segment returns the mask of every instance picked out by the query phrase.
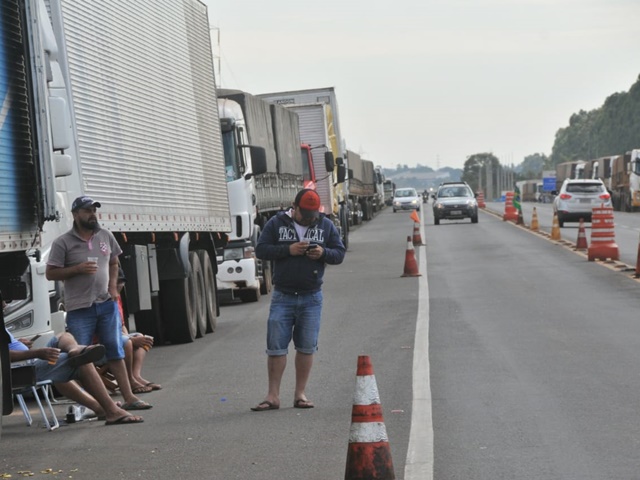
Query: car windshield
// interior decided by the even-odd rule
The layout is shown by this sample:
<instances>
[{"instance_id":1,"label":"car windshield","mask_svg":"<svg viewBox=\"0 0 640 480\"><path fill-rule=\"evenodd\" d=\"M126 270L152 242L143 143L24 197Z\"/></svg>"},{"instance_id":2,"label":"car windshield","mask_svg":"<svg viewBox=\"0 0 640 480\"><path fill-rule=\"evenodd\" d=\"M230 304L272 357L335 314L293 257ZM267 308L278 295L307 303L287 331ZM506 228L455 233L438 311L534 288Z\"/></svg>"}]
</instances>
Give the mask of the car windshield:
<instances>
[{"instance_id":1,"label":"car windshield","mask_svg":"<svg viewBox=\"0 0 640 480\"><path fill-rule=\"evenodd\" d=\"M438 197L471 197L472 195L469 189L465 187L445 187L440 189L438 193Z\"/></svg>"},{"instance_id":2,"label":"car windshield","mask_svg":"<svg viewBox=\"0 0 640 480\"><path fill-rule=\"evenodd\" d=\"M415 190L396 190L395 196L400 198L404 197L408 197L417 196Z\"/></svg>"},{"instance_id":3,"label":"car windshield","mask_svg":"<svg viewBox=\"0 0 640 480\"><path fill-rule=\"evenodd\" d=\"M597 183L571 183L566 185L566 193L600 193L604 191L604 185Z\"/></svg>"}]
</instances>

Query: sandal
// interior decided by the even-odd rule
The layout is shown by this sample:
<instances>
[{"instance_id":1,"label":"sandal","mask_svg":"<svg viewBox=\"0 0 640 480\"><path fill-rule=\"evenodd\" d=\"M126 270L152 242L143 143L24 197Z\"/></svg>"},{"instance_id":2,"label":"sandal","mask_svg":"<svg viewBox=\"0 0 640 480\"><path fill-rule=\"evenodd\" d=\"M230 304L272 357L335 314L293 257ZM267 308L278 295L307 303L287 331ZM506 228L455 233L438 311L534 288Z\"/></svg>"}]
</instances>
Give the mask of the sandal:
<instances>
[{"instance_id":1,"label":"sandal","mask_svg":"<svg viewBox=\"0 0 640 480\"><path fill-rule=\"evenodd\" d=\"M251 408L252 411L261 411L272 410L276 410L280 408L280 406L269 401L265 400L260 403L256 406Z\"/></svg>"},{"instance_id":2,"label":"sandal","mask_svg":"<svg viewBox=\"0 0 640 480\"><path fill-rule=\"evenodd\" d=\"M294 408L298 408L305 409L314 408L314 403L307 399L296 399L293 404Z\"/></svg>"},{"instance_id":3,"label":"sandal","mask_svg":"<svg viewBox=\"0 0 640 480\"><path fill-rule=\"evenodd\" d=\"M81 349L80 353L73 355L68 354L67 360L67 364L72 367L76 367L90 363L93 363L103 358L106 352L106 348L102 345L98 344L96 345L86 346Z\"/></svg>"},{"instance_id":4,"label":"sandal","mask_svg":"<svg viewBox=\"0 0 640 480\"><path fill-rule=\"evenodd\" d=\"M132 388L132 393L136 394L149 393L154 389L150 386L146 385L143 386L139 386L139 387Z\"/></svg>"}]
</instances>

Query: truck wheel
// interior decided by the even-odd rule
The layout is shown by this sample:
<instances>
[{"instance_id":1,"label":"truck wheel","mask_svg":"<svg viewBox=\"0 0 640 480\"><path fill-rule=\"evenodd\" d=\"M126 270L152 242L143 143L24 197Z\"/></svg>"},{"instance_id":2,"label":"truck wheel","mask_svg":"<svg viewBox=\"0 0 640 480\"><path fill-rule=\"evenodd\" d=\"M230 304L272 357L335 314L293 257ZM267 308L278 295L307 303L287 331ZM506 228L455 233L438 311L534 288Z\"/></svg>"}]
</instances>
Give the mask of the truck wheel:
<instances>
[{"instance_id":1,"label":"truck wheel","mask_svg":"<svg viewBox=\"0 0 640 480\"><path fill-rule=\"evenodd\" d=\"M193 251L189 253L189 258L191 266L191 274L189 279L191 284L190 287L196 320L197 327L196 338L202 338L206 333L207 323L206 300L206 294L202 266L197 252Z\"/></svg>"},{"instance_id":2,"label":"truck wheel","mask_svg":"<svg viewBox=\"0 0 640 480\"><path fill-rule=\"evenodd\" d=\"M201 263L204 283L205 299L206 325L206 333L214 333L217 323L217 295L215 279L211 262L208 252L205 250L198 250L197 253Z\"/></svg>"},{"instance_id":3,"label":"truck wheel","mask_svg":"<svg viewBox=\"0 0 640 480\"><path fill-rule=\"evenodd\" d=\"M262 265L263 279L260 283L260 293L266 295L270 293L272 288L272 268L271 261L262 260Z\"/></svg>"},{"instance_id":4,"label":"truck wheel","mask_svg":"<svg viewBox=\"0 0 640 480\"><path fill-rule=\"evenodd\" d=\"M340 221L342 240L345 249L348 249L349 241L349 228L348 215L344 206L340 210Z\"/></svg>"},{"instance_id":5,"label":"truck wheel","mask_svg":"<svg viewBox=\"0 0 640 480\"><path fill-rule=\"evenodd\" d=\"M238 296L243 303L250 303L259 301L261 295L259 287L258 289L247 289L238 291Z\"/></svg>"},{"instance_id":6,"label":"truck wheel","mask_svg":"<svg viewBox=\"0 0 640 480\"><path fill-rule=\"evenodd\" d=\"M190 287L191 282L189 278L182 279L161 281L160 286L161 309L162 311L167 340L174 344L183 343L190 343L195 340L197 332L197 315L194 309Z\"/></svg>"}]
</instances>

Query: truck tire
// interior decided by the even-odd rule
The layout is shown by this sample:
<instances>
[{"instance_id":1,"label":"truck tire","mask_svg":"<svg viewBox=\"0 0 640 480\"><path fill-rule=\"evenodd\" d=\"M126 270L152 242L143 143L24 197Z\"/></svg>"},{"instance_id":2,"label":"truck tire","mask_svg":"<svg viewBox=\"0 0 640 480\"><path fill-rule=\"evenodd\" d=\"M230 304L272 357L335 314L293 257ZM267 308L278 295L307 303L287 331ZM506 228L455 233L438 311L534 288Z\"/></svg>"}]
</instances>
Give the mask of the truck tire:
<instances>
[{"instance_id":1,"label":"truck tire","mask_svg":"<svg viewBox=\"0 0 640 480\"><path fill-rule=\"evenodd\" d=\"M191 251L189 254L189 259L191 266L191 273L189 278L190 282L190 291L197 325L196 338L202 338L206 333L206 324L207 320L206 307L206 296L203 273L201 263L197 252Z\"/></svg>"},{"instance_id":2,"label":"truck tire","mask_svg":"<svg viewBox=\"0 0 640 480\"><path fill-rule=\"evenodd\" d=\"M197 332L197 315L194 309L190 287L191 282L189 278L183 279L160 281L160 290L161 308L166 335L166 339L170 342L175 344L184 343L190 343L195 340Z\"/></svg>"},{"instance_id":3,"label":"truck tire","mask_svg":"<svg viewBox=\"0 0 640 480\"><path fill-rule=\"evenodd\" d=\"M271 261L262 260L262 268L263 278L260 284L260 294L266 295L270 293L272 288L272 268Z\"/></svg>"},{"instance_id":4,"label":"truck tire","mask_svg":"<svg viewBox=\"0 0 640 480\"><path fill-rule=\"evenodd\" d=\"M349 229L348 214L344 205L340 210L340 221L342 241L345 249L348 249L349 243Z\"/></svg>"},{"instance_id":5,"label":"truck tire","mask_svg":"<svg viewBox=\"0 0 640 480\"><path fill-rule=\"evenodd\" d=\"M205 297L206 327L206 333L212 333L215 331L217 324L217 295L215 279L209 253L205 250L198 250L197 253L201 263L204 283Z\"/></svg>"}]
</instances>

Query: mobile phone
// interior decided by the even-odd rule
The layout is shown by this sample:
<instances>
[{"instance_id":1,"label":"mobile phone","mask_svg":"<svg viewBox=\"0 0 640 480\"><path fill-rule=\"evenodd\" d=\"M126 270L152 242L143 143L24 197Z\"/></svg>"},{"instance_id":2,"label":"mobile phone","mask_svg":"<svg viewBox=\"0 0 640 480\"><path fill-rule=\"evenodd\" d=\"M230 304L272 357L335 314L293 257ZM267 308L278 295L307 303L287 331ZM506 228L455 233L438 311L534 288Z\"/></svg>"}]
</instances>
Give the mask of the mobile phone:
<instances>
[{"instance_id":1,"label":"mobile phone","mask_svg":"<svg viewBox=\"0 0 640 480\"><path fill-rule=\"evenodd\" d=\"M319 246L315 244L311 244L306 248L306 252L307 251L314 249L318 247Z\"/></svg>"},{"instance_id":2,"label":"mobile phone","mask_svg":"<svg viewBox=\"0 0 640 480\"><path fill-rule=\"evenodd\" d=\"M38 334L33 337L29 339L32 343L33 342L42 336L40 335L42 334Z\"/></svg>"}]
</instances>

